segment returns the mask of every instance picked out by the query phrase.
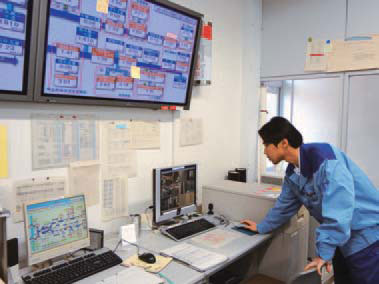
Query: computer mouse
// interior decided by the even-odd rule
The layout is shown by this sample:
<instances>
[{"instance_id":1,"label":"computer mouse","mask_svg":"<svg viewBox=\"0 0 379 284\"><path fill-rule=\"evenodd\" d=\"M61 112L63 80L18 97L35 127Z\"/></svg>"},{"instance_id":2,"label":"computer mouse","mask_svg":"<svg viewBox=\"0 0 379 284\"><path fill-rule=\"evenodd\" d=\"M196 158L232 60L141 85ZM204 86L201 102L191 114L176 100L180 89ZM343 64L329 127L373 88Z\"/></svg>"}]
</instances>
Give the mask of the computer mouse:
<instances>
[{"instance_id":1,"label":"computer mouse","mask_svg":"<svg viewBox=\"0 0 379 284\"><path fill-rule=\"evenodd\" d=\"M155 258L154 254L150 253L144 253L140 255L138 255L138 257L140 260L150 264L152 264L156 262L156 258Z\"/></svg>"}]
</instances>

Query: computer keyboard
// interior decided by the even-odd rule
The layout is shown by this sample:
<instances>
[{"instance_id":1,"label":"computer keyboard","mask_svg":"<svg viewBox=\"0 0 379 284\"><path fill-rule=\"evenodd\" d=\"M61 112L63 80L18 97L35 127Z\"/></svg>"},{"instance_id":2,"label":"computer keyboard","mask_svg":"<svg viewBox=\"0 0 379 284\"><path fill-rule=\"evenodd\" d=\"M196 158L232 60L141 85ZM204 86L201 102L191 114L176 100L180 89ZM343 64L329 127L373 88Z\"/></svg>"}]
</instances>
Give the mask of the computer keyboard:
<instances>
[{"instance_id":1,"label":"computer keyboard","mask_svg":"<svg viewBox=\"0 0 379 284\"><path fill-rule=\"evenodd\" d=\"M177 241L185 239L206 231L210 230L216 226L212 223L203 218L201 218L193 221L189 221L189 222L171 227L164 230L163 233L167 235Z\"/></svg>"},{"instance_id":2,"label":"computer keyboard","mask_svg":"<svg viewBox=\"0 0 379 284\"><path fill-rule=\"evenodd\" d=\"M122 263L122 259L112 251L107 249L101 249L101 250L81 256L69 261L67 261L40 271L28 274L22 277L23 281L27 284L69 284L80 280L84 278L119 264Z\"/></svg>"}]
</instances>

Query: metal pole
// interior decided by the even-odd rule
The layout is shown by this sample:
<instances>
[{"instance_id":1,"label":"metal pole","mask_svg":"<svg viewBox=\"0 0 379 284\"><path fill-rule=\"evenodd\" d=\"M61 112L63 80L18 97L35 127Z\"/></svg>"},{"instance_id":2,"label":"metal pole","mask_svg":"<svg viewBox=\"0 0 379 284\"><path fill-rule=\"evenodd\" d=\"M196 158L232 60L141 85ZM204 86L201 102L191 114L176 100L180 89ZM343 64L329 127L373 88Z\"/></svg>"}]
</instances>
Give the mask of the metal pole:
<instances>
[{"instance_id":1,"label":"metal pole","mask_svg":"<svg viewBox=\"0 0 379 284\"><path fill-rule=\"evenodd\" d=\"M10 212L7 210L3 210L5 211L0 211L0 279L1 279L6 283L8 283L8 272L7 253L7 240L6 223L6 219L10 216Z\"/></svg>"}]
</instances>

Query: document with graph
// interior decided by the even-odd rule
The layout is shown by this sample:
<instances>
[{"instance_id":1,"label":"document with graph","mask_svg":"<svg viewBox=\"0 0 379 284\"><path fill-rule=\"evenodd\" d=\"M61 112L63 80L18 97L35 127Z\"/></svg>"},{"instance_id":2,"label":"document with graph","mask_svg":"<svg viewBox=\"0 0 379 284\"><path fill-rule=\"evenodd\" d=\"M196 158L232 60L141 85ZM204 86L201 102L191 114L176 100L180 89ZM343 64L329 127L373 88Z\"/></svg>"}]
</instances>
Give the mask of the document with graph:
<instances>
[{"instance_id":1,"label":"document with graph","mask_svg":"<svg viewBox=\"0 0 379 284\"><path fill-rule=\"evenodd\" d=\"M200 271L205 271L218 265L228 260L228 257L224 255L212 252L202 248L186 243L182 243L164 250L160 254L171 257L175 260L182 262Z\"/></svg>"}]
</instances>

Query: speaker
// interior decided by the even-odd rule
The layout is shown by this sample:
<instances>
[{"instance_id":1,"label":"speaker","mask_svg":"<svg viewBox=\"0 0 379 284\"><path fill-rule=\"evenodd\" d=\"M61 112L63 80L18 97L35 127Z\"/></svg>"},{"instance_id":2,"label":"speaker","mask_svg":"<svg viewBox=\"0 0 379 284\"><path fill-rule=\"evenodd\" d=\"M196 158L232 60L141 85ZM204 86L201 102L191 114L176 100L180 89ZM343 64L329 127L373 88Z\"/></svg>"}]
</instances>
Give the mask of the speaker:
<instances>
[{"instance_id":1,"label":"speaker","mask_svg":"<svg viewBox=\"0 0 379 284\"><path fill-rule=\"evenodd\" d=\"M19 261L18 244L18 238L14 238L12 239L7 240L7 252L8 272L8 283L20 283L21 279L19 273L19 264L18 266Z\"/></svg>"},{"instance_id":2,"label":"speaker","mask_svg":"<svg viewBox=\"0 0 379 284\"><path fill-rule=\"evenodd\" d=\"M90 246L87 248L90 250L96 250L104 247L104 230L100 230L91 228L89 229L90 237Z\"/></svg>"},{"instance_id":3,"label":"speaker","mask_svg":"<svg viewBox=\"0 0 379 284\"><path fill-rule=\"evenodd\" d=\"M19 263L18 246L18 239L16 238L11 239L7 240L7 255L8 267L11 267Z\"/></svg>"},{"instance_id":4,"label":"speaker","mask_svg":"<svg viewBox=\"0 0 379 284\"><path fill-rule=\"evenodd\" d=\"M240 181L242 182L246 182L247 170L246 168L237 168L234 170L240 174Z\"/></svg>"},{"instance_id":5,"label":"speaker","mask_svg":"<svg viewBox=\"0 0 379 284\"><path fill-rule=\"evenodd\" d=\"M234 170L229 170L228 173L228 180L239 181L240 181L240 173Z\"/></svg>"}]
</instances>

